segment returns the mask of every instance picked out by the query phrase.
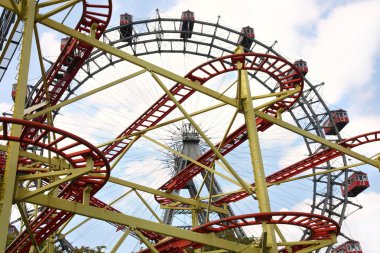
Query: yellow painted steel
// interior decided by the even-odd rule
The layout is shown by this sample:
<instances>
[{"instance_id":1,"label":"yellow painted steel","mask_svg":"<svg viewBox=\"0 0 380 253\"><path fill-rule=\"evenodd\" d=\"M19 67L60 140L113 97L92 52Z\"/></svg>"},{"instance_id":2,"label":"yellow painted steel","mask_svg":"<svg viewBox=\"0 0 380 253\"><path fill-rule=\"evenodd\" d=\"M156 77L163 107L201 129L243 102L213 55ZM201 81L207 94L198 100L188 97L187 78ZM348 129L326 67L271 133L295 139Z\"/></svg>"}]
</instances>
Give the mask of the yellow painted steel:
<instances>
[{"instance_id":1,"label":"yellow painted steel","mask_svg":"<svg viewBox=\"0 0 380 253\"><path fill-rule=\"evenodd\" d=\"M19 69L14 108L13 117L19 119L23 118L23 113L25 106L28 76L30 63L31 48L32 42L35 12L35 0L23 1L23 11L25 14L25 21L22 46L21 51L20 69ZM17 167L20 143L16 142L9 142L6 164L4 175L1 179L0 194L0 251L5 250L7 238L9 221L11 213L15 187ZM11 132L11 136L20 136L22 131L22 125L12 125ZM2 3L9 3L9 1L2 1Z\"/></svg>"},{"instance_id":2,"label":"yellow painted steel","mask_svg":"<svg viewBox=\"0 0 380 253\"><path fill-rule=\"evenodd\" d=\"M233 252L244 252L246 245L221 239L212 234L202 234L187 230L177 228L164 224L158 223L111 211L105 209L66 200L51 196L41 194L28 198L27 202L57 209L62 210L97 219L128 226L128 227L150 231L173 237L187 240L223 249L229 250ZM18 194L24 194L25 190L20 189ZM249 249L254 253L259 252L255 249Z\"/></svg>"},{"instance_id":3,"label":"yellow painted steel","mask_svg":"<svg viewBox=\"0 0 380 253\"><path fill-rule=\"evenodd\" d=\"M65 177L57 180L48 184L48 185L41 187L33 191L22 191L24 192L23 194L19 194L15 197L14 201L18 202L23 201L27 200L26 199L39 194L43 194L44 192L49 191L62 184L66 182L70 181L83 175L88 173L88 172L92 170L92 168L79 168L81 169L76 169L76 171Z\"/></svg>"},{"instance_id":4,"label":"yellow painted steel","mask_svg":"<svg viewBox=\"0 0 380 253\"><path fill-rule=\"evenodd\" d=\"M190 199L182 197L151 188L134 183L128 181L113 177L109 177L109 182L124 186L141 191L170 199L186 204L200 208L207 209L207 204L203 203L198 200ZM210 208L212 211L221 213L228 214L228 210L223 208L212 206Z\"/></svg>"},{"instance_id":5,"label":"yellow painted steel","mask_svg":"<svg viewBox=\"0 0 380 253\"><path fill-rule=\"evenodd\" d=\"M191 124L197 132L203 139L218 158L223 162L226 167L239 183L248 193L252 193L251 188L250 190L250 185L243 180L235 171L225 158L223 156L220 152L214 145L205 134L183 107L177 100L174 96L166 87L154 72L152 72L152 76L154 79L160 86L171 100L186 118Z\"/></svg>"},{"instance_id":6,"label":"yellow painted steel","mask_svg":"<svg viewBox=\"0 0 380 253\"><path fill-rule=\"evenodd\" d=\"M57 105L25 117L31 119L54 110L117 84L147 71L151 72L153 77L182 112L184 117L172 120L134 134L136 140L142 136L148 139L153 140L142 134L158 127L184 119L188 119L217 155L223 162L229 173L236 177L238 183L222 174L181 154L184 158L195 163L208 171L224 177L245 189L250 195L256 191L260 212L271 212L255 118L258 116L278 125L340 151L364 162L380 168L378 160L372 160L345 148L304 131L278 119L269 116L259 111L270 105L300 91L300 87L292 91L287 91L252 97L249 85L247 71L239 69L238 89L236 99L230 97L203 86L198 82L189 80L167 70L129 54L95 39L93 31L89 37L49 18L49 17L75 5L82 0L53 0L38 4L37 9L58 4L62 5L44 14L35 14L36 5L35 0L24 0L18 5L12 0L1 0L0 5L17 13L21 19L25 21L21 58L14 113L14 118L23 118L24 112L33 28L35 20L58 31L92 45L106 52L143 68L142 70ZM273 225L263 225L263 235L260 247L255 244L248 246L218 238L213 234L200 234L137 218L95 207L89 205L90 195L90 187L84 195L84 203L77 203L42 194L46 191L50 190L62 183L89 172L93 169L93 162L87 163L87 168L73 170L70 165L58 158L47 158L19 150L20 143L10 142L9 146L0 145L0 149L8 152L5 172L0 190L1 215L0 220L0 250L5 248L7 229L13 200L17 201L20 209L21 202L25 200L31 203L67 211L106 221L129 226L153 252L158 252L141 233L138 229L143 229L216 247L222 249L214 252L222 252L226 250L236 252L266 252L268 244L270 252L277 252L277 245L289 247L295 245L312 245L298 252L308 252L328 245L336 241L336 237L332 234L332 240L309 242L286 242L279 230L277 231L282 241L277 244ZM220 147L216 148L190 117L210 110L210 108L191 114L187 113L161 81L157 75L173 80L224 103L217 106L232 105L244 114L248 132L248 138L255 178L256 188L254 189L243 180L232 168L219 152ZM18 180L27 180L64 175L68 176L32 192L20 188L13 199L16 179L17 162L19 154L50 165L51 169L59 167L64 170L17 177ZM226 209L210 205L211 193L208 204L201 203L200 199L188 199L111 177L109 181L132 188L157 219L162 222L137 191L138 190L172 199L191 206L193 213L193 225L198 224L197 213L201 208L222 213L229 213ZM251 100L261 98L277 97L272 100L254 108ZM115 246L112 252L116 251L128 235L130 230L126 231ZM14 125L10 131L13 136L20 135L22 126ZM33 241L36 246L32 231L28 231ZM113 165L113 168L125 153L125 151ZM235 52L242 52L242 47ZM28 230L28 224L26 220L25 225ZM131 136L116 139L125 139ZM96 24L90 28L95 29Z\"/></svg>"},{"instance_id":7,"label":"yellow painted steel","mask_svg":"<svg viewBox=\"0 0 380 253\"><path fill-rule=\"evenodd\" d=\"M17 17L16 21L15 22L11 32L2 50L0 57L0 62L3 62L3 60L7 51L8 51L9 45L11 44L12 40L12 39L14 35L17 30L18 26L20 22L20 18ZM13 0L12 2L14 2Z\"/></svg>"},{"instance_id":8,"label":"yellow painted steel","mask_svg":"<svg viewBox=\"0 0 380 253\"><path fill-rule=\"evenodd\" d=\"M198 162L198 161L171 148L145 135L142 135L142 137L143 137L154 143L167 150L189 161L206 170L217 175L230 182L236 185L244 188L241 183L230 178L223 174L222 174L203 164ZM246 185L248 185L247 182Z\"/></svg>"},{"instance_id":9,"label":"yellow painted steel","mask_svg":"<svg viewBox=\"0 0 380 253\"><path fill-rule=\"evenodd\" d=\"M288 130L315 141L326 146L339 151L347 155L357 159L363 162L373 166L379 169L380 171L380 167L378 161L376 160L371 159L351 150L340 145L332 142L316 135L299 128L279 119L275 118L264 113L259 111L255 113L257 116L266 120L272 123L280 126Z\"/></svg>"},{"instance_id":10,"label":"yellow painted steel","mask_svg":"<svg viewBox=\"0 0 380 253\"><path fill-rule=\"evenodd\" d=\"M171 80L182 84L197 91L207 95L211 97L236 107L236 100L232 98L223 95L209 88L202 86L199 82L190 80L156 65L142 59L138 58L112 46L83 34L75 30L48 18L39 21L40 23L74 38L76 38L93 46L103 51L120 58L131 63L141 67L153 73L155 73Z\"/></svg>"},{"instance_id":11,"label":"yellow painted steel","mask_svg":"<svg viewBox=\"0 0 380 253\"><path fill-rule=\"evenodd\" d=\"M50 11L45 14L39 15L37 19L37 21L40 21L47 18L52 16L69 8L83 1L81 0L72 0L63 5L56 8Z\"/></svg>"},{"instance_id":12,"label":"yellow painted steel","mask_svg":"<svg viewBox=\"0 0 380 253\"><path fill-rule=\"evenodd\" d=\"M52 111L60 108L82 99L99 92L125 81L126 81L142 74L146 72L145 68L132 74L118 79L114 81L97 88L82 94L70 99L64 101L58 104L49 107L32 114L25 117L25 119L33 119L40 116Z\"/></svg>"},{"instance_id":13,"label":"yellow painted steel","mask_svg":"<svg viewBox=\"0 0 380 253\"><path fill-rule=\"evenodd\" d=\"M31 228L29 224L28 217L27 217L24 205L21 203L17 203L17 206L19 210L20 214L26 229L28 233L30 238L38 252L40 252L40 250L36 241L35 237Z\"/></svg>"},{"instance_id":14,"label":"yellow painted steel","mask_svg":"<svg viewBox=\"0 0 380 253\"><path fill-rule=\"evenodd\" d=\"M255 113L251 98L251 90L249 83L248 75L247 71L241 69L243 63L238 61L239 76L238 81L240 90L238 90L238 94L240 94L241 102L242 113L244 114L248 137L248 142L250 150L252 166L253 166L254 177L256 188L256 197L258 201L260 212L271 212L269 197L266 184L265 175L260 146L259 136L258 136ZM267 225L263 223L263 231L267 230L269 247L270 247L270 252L278 252L275 233L273 225ZM242 47L239 47L235 53L239 53L243 51Z\"/></svg>"},{"instance_id":15,"label":"yellow painted steel","mask_svg":"<svg viewBox=\"0 0 380 253\"><path fill-rule=\"evenodd\" d=\"M155 218L156 218L158 222L163 223L163 221L161 219L156 213L145 200L137 190L134 190L135 193L138 197L149 210Z\"/></svg>"},{"instance_id":16,"label":"yellow painted steel","mask_svg":"<svg viewBox=\"0 0 380 253\"><path fill-rule=\"evenodd\" d=\"M21 7L20 5L22 4L18 4L13 0L3 0L1 1L0 2L0 6L10 10L13 12L14 12L19 16L21 16Z\"/></svg>"},{"instance_id":17,"label":"yellow painted steel","mask_svg":"<svg viewBox=\"0 0 380 253\"><path fill-rule=\"evenodd\" d=\"M119 248L130 233L130 229L128 228L123 234L111 250L110 253L116 253Z\"/></svg>"}]
</instances>

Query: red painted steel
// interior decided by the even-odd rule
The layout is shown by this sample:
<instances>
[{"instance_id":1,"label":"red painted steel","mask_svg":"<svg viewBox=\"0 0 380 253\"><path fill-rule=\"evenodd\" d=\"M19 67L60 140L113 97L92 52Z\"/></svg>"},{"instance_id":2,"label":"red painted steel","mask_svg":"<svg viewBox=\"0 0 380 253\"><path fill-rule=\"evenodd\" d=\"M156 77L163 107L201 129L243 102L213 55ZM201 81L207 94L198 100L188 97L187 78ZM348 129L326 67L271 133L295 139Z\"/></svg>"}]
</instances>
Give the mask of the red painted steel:
<instances>
[{"instance_id":1,"label":"red painted steel","mask_svg":"<svg viewBox=\"0 0 380 253\"><path fill-rule=\"evenodd\" d=\"M54 65L46 75L47 81L48 93L41 84L41 86L29 107L48 100L50 105L55 105L69 86L74 77L90 54L94 46L92 46L70 37ZM105 4L94 4L89 1L82 1L83 9L82 16L75 29L80 32L87 35L90 34L92 24L97 24L95 31L94 29L95 38L99 39L104 32L110 20L112 11L112 0L107 0ZM30 224L35 234L37 242L40 243L55 231L66 221L73 215L70 213L47 208ZM83 189L88 183L95 185L93 193L99 190L101 186L105 183L104 179L96 177L89 177L83 176L80 180L76 180L74 184L69 185L62 193L61 197L80 202ZM29 237L25 231L7 248L7 252L27 252L31 244ZM33 127L27 127L23 129L22 140L42 140L46 133L43 128ZM77 158L87 154L83 151L70 154L67 158L72 162L82 167L84 163L84 158ZM60 152L66 153L64 151L79 145L75 142L68 146L61 148ZM34 118L34 122L44 123L46 119L46 115ZM28 145L35 145L35 143L22 142L23 149ZM108 162L106 161L102 164L108 166ZM108 178L108 171L107 176L106 181Z\"/></svg>"},{"instance_id":2,"label":"red painted steel","mask_svg":"<svg viewBox=\"0 0 380 253\"><path fill-rule=\"evenodd\" d=\"M327 148L287 167L266 177L266 182L271 184L291 178L303 172L333 159L343 154L339 151L335 150L331 148ZM163 186L159 189L170 192L176 189L180 189L192 178L203 169L191 163ZM363 144L374 142L380 140L380 131L376 131L360 135L342 141L338 144L348 148L353 148ZM226 203L236 202L250 195L244 191L241 191L224 197L212 203L213 205L220 206ZM232 150L242 143L247 137L243 135L244 131L244 126L237 130L228 137L239 141L231 142L227 138L226 142L229 148L228 152ZM210 149L196 161L207 165L210 160L206 160L214 154ZM155 196L157 201L163 204L167 204L172 202L171 200L159 196ZM255 187L254 183L250 186ZM258 124L260 119L257 119Z\"/></svg>"},{"instance_id":3,"label":"red painted steel","mask_svg":"<svg viewBox=\"0 0 380 253\"><path fill-rule=\"evenodd\" d=\"M216 233L235 228L240 227L256 225L261 225L264 221L266 224L289 225L295 225L307 229L309 232L309 237L305 240L324 240L331 239L331 234L339 235L340 228L338 223L332 219L321 215L308 213L294 212L270 212L268 213L258 213L235 216L230 217L210 222L192 229L192 231L200 233ZM185 249L190 247L195 249L204 246L201 244L181 239L173 238L154 245L159 252L181 252ZM303 245L296 245L291 248L296 251L306 247ZM146 253L151 252L148 248L139 253ZM282 252L286 252L286 250L282 250Z\"/></svg>"},{"instance_id":4,"label":"red painted steel","mask_svg":"<svg viewBox=\"0 0 380 253\"><path fill-rule=\"evenodd\" d=\"M67 89L73 79L89 56L94 47L90 45L73 38L69 38L65 46L61 52L57 60L47 73L46 76L48 91L48 96L43 83L29 105L32 106L48 100L50 105L54 105L58 103L63 94ZM104 32L110 20L112 11L112 0L107 0L106 4L91 4L90 1L83 1L83 11L82 16L75 29L76 30L84 34L89 35L93 24L98 24L94 33L96 39L99 39ZM28 129L28 131L24 130L24 134L30 138L41 133L37 133L37 129ZM33 119L33 121L42 123L45 122L47 116L44 115Z\"/></svg>"},{"instance_id":5,"label":"red painted steel","mask_svg":"<svg viewBox=\"0 0 380 253\"><path fill-rule=\"evenodd\" d=\"M89 184L93 187L91 194L95 194L108 180L110 172L110 166L103 153L92 144L75 135L63 130L44 124L25 120L10 118L0 117L0 121L4 129L12 125L21 125L26 129L35 128L47 135L55 135L57 139L49 141L43 141L40 137L30 138L24 135L18 136L11 136L7 131L0 133L0 140L12 141L27 145L33 145L56 154L57 155L64 158L73 168L82 168L86 166L86 157L90 157L94 160L95 169L91 171L91 175L83 175L72 181L61 185L61 191L59 197L79 202L81 202L83 190ZM37 218L30 223L31 228L35 235L37 242L40 243L44 240L63 224L66 220L73 215L67 212L47 208L39 214ZM31 241L27 232L23 231L7 249L7 252L27 252L31 245ZM99 168L104 167L104 169Z\"/></svg>"},{"instance_id":6,"label":"red painted steel","mask_svg":"<svg viewBox=\"0 0 380 253\"><path fill-rule=\"evenodd\" d=\"M244 61L243 69L264 72L273 78L280 86L280 90L292 90L298 85L303 87L303 79L301 74L295 66L283 58L267 54L251 53L229 55L209 61L199 66L188 73L185 77L193 81L197 81L202 85L212 78L221 74L237 70L236 61L239 59ZM121 138L156 125L171 112L177 107L173 104L168 96L164 95L158 100L124 131L116 138ZM132 137L119 141L115 142L105 147L103 151L108 160L111 161L121 154L133 138ZM196 91L183 85L178 83L169 90L181 104ZM296 101L300 94L300 91L286 99L277 103L266 109L267 114L275 115L278 108L289 108ZM269 127L269 123L265 124Z\"/></svg>"}]
</instances>

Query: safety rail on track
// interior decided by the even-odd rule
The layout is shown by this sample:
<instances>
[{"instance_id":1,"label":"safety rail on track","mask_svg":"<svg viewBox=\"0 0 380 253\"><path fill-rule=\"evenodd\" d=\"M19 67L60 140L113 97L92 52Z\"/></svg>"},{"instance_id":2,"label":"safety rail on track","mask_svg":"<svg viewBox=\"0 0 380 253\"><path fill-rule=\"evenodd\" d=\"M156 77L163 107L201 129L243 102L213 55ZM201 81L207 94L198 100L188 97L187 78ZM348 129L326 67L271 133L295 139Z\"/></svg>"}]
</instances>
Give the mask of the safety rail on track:
<instances>
[{"instance_id":1,"label":"safety rail on track","mask_svg":"<svg viewBox=\"0 0 380 253\"><path fill-rule=\"evenodd\" d=\"M58 103L63 94L67 89L71 82L91 53L94 47L75 38L69 38L69 39L59 56L57 60L47 73L46 76L48 93L46 91L43 83L41 83L35 95L27 106L31 107L45 101L49 101L49 105L54 105ZM94 35L96 39L100 38L104 32L111 18L112 6L111 0L107 0L107 4L92 4L88 1L83 1L83 11L81 19L74 29L84 34L89 35L91 31L91 27L96 24ZM31 129L23 134L29 137L39 134L36 130ZM48 116L43 115L32 120L40 123L44 122Z\"/></svg>"},{"instance_id":2,"label":"safety rail on track","mask_svg":"<svg viewBox=\"0 0 380 253\"><path fill-rule=\"evenodd\" d=\"M280 86L280 90L291 90L298 86L303 87L303 76L295 66L283 58L267 54L253 53L247 53L245 54L236 54L226 56L209 61L189 72L185 77L193 81L199 81L201 85L218 75L232 71L237 70L236 61L241 60L243 63L243 69L263 72L267 74L277 81ZM176 108L167 95L164 95L158 100L124 131L116 138L121 138L156 125L171 112ZM132 140L132 137L113 143L105 147L103 151L108 160L111 161L121 154ZM181 84L177 83L170 90L179 103L183 102L196 91ZM272 115L276 115L278 108L289 108L297 99L301 92L301 91L281 101L274 104L265 111Z\"/></svg>"},{"instance_id":3,"label":"safety rail on track","mask_svg":"<svg viewBox=\"0 0 380 253\"><path fill-rule=\"evenodd\" d=\"M0 121L4 130L0 133L0 140L12 141L27 145L33 145L55 154L65 159L72 168L82 168L86 166L86 160L89 156L94 162L94 168L91 173L83 175L61 186L61 190L59 197L76 201L81 203L84 189L88 184L92 186L92 194L96 193L107 181L110 173L110 167L108 162L101 151L91 144L83 139L68 132L48 125L25 120L10 118L0 117ZM62 211L47 208L39 214L36 219L31 222L30 226L35 235L37 243L39 243L46 239L49 235L69 218L72 214ZM21 125L25 129L33 128L37 129L46 135L54 135L58 138L43 142L43 138L29 138L25 135L17 136L10 135L8 130L11 125ZM24 252L28 250L32 243L27 232L23 231L7 249L7 252Z\"/></svg>"},{"instance_id":4,"label":"safety rail on track","mask_svg":"<svg viewBox=\"0 0 380 253\"><path fill-rule=\"evenodd\" d=\"M296 212L272 212L268 213L257 213L234 216L210 222L194 228L191 230L199 233L218 233L232 228L256 225L261 225L264 221L266 224L287 225L295 225L307 229L309 232L309 237L304 241L313 240L328 240L332 238L332 234L339 235L340 228L337 222L330 218L325 217L321 215L315 214ZM193 242L181 239L171 238L153 246L160 252L181 252L186 249L191 247L191 248L196 249L202 247L203 245ZM300 244L300 245L291 246L294 252L308 246ZM146 253L151 252L148 248L138 253Z\"/></svg>"},{"instance_id":5,"label":"safety rail on track","mask_svg":"<svg viewBox=\"0 0 380 253\"><path fill-rule=\"evenodd\" d=\"M229 60L233 63L240 59L244 63L244 69L257 71L261 71L269 75L277 81L281 91L284 90L292 90L299 86L301 90L285 99L271 105L262 111L272 116L276 116L278 110L281 108L285 110L288 109L295 103L302 91L303 83L303 79L298 69L284 59L270 55L251 53L243 54L231 55L212 60L198 67L188 74L190 78L204 83L216 75L237 69L237 65L233 64L226 66L225 62ZM195 164L191 163L161 187L160 190L164 190L169 192L183 188L189 180L199 174L203 169ZM220 151L222 155L226 155L235 148L245 141L248 137L246 126L243 125L228 136L221 146ZM197 160L207 166L211 164L216 158L213 151L209 150ZM260 118L256 118L257 131L264 131L269 128L272 124ZM160 196L155 196L156 200L163 204L172 202L171 200ZM220 64L222 71L217 72L216 64ZM195 75L203 74L208 78L201 78ZM216 72L210 73L211 69ZM249 64L245 63L249 60ZM220 144L216 144L218 147Z\"/></svg>"},{"instance_id":6,"label":"safety rail on track","mask_svg":"<svg viewBox=\"0 0 380 253\"><path fill-rule=\"evenodd\" d=\"M77 73L91 53L93 46L82 42L74 38L69 39L54 65L49 70L46 75L48 93L42 83L36 94L28 105L29 107L48 100L50 105L56 105L61 97ZM80 20L74 29L88 36L92 31L96 39L100 38L104 32L110 20L112 11L112 0L107 0L105 4L94 4L89 1L83 1L83 11ZM48 208L34 220L30 224L35 235L37 241L39 244L55 231L73 215L70 213ZM104 184L108 177L109 169L105 178L91 178L81 177L83 180L77 180L72 184L61 192L61 197L76 201L81 201L84 187L89 183L94 184L93 194L99 190ZM7 249L7 252L27 252L31 245L28 233L24 230ZM33 127L24 128L21 136L25 139L41 141L47 134L43 128ZM72 154L68 159L75 163L82 163L86 160L82 158L76 159L76 157L82 155L80 152ZM34 122L44 123L48 116L44 115L33 119ZM29 145L35 145L35 142L22 142L22 147L25 148ZM74 141L71 146L79 146ZM101 166L105 165L109 166L106 160ZM55 146L54 142L51 146ZM95 30L91 31L92 27ZM102 182L101 184L96 182Z\"/></svg>"}]
</instances>

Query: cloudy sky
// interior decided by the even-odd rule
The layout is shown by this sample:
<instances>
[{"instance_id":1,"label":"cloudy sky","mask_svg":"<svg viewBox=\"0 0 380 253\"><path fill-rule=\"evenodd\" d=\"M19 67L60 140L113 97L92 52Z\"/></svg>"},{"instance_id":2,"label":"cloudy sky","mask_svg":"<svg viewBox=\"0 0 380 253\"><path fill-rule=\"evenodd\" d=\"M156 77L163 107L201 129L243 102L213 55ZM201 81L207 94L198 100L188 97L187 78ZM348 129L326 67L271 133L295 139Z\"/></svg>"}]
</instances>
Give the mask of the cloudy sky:
<instances>
[{"instance_id":1,"label":"cloudy sky","mask_svg":"<svg viewBox=\"0 0 380 253\"><path fill-rule=\"evenodd\" d=\"M271 1L243 0L238 2L226 0L202 0L139 1L135 0L125 1L114 1L113 18L110 25L115 27L118 23L118 15L125 12L131 13L137 19L143 19L154 16L154 12L158 7L163 17L178 17L183 10L189 9L195 12L196 19L215 22L220 14L220 24L238 30L243 26L249 25L255 28L256 39L269 45L276 41L275 50L291 61L301 58L307 60L309 68L308 78L314 83L324 82L325 86L321 91L321 95L331 108L343 108L348 111L350 118L350 123L341 134L347 137L380 129L380 117L378 110L380 104L378 97L380 90L379 80L380 76L380 1L311 0L307 1L297 0ZM380 210L380 188L378 171L374 168L367 166L362 168L369 174L372 186L359 196L357 200L364 208L352 214L344 224L343 229L349 236L360 241L365 252L377 252L378 245L376 235L377 227L380 223L380 219L377 214ZM41 40L44 50L44 55L53 59L59 54L60 35L41 27ZM0 87L0 112L10 111L12 104L8 95L16 73L12 72L7 74ZM145 164L153 164L157 161L146 155L142 164L134 162L128 166L146 168ZM304 209L300 206L305 200L301 199L298 203L284 205L284 208L297 210ZM373 155L378 144L359 151ZM33 71L30 75L31 82L40 75L37 71ZM84 133L91 140L95 138L97 131L93 130L94 134ZM287 160L287 153L277 159ZM120 109L120 114L127 113L128 109ZM97 110L98 116L106 111ZM300 150L297 146L291 150ZM187 69L192 65L187 62ZM98 100L98 104L102 105L102 101Z\"/></svg>"}]
</instances>

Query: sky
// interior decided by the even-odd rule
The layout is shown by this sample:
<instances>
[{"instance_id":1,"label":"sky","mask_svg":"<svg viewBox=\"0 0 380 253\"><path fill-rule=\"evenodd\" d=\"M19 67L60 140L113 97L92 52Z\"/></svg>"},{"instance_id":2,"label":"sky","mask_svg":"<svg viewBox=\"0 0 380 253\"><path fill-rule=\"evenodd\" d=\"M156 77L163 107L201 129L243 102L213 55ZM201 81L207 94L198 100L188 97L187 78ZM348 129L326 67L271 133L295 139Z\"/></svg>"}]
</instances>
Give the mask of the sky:
<instances>
[{"instance_id":1,"label":"sky","mask_svg":"<svg viewBox=\"0 0 380 253\"><path fill-rule=\"evenodd\" d=\"M325 82L324 88L319 91L330 108L343 108L349 112L350 122L341 133L345 138L380 129L379 101L380 53L380 1L336 1L310 0L260 1L244 0L237 2L225 0L214 0L202 1L198 0L148 1L113 1L113 17L109 26L116 26L118 22L118 15L125 12L132 14L137 19L145 19L153 16L157 7L163 17L178 17L183 10L189 9L195 12L195 18L215 23L219 15L221 24L239 31L242 26L250 25L255 28L256 39L266 44L278 43L273 48L290 61L301 59L308 61L309 71L307 78L314 83ZM97 143L101 140L106 140L119 133L123 126L116 123L108 134L101 134L101 129L109 129L107 118L113 115L122 119L124 115L138 116L149 104L148 102L128 107L128 101L136 102L128 96L129 86L122 90L126 95L119 100L117 105L104 98L98 97L87 100L74 107L62 112L62 116L68 116L70 120L77 119L75 123L65 122L64 117L58 122L61 126L80 133L82 137ZM353 238L360 241L364 252L377 252L378 245L376 234L380 219L377 214L380 210L380 195L379 172L374 167L362 166L363 170L368 173L371 186L356 199L363 207L349 216L342 229ZM281 143L291 142L292 147L277 150L276 161L268 160L269 167L289 164L300 157L293 154L300 154L305 151L296 137L283 138ZM150 171L152 165L159 172L158 160L151 155L156 150L149 150L144 156L139 152L131 155L125 165L138 171L144 176L143 170ZM41 27L41 40L46 58L54 59L58 55L60 35ZM9 111L12 105L8 94L16 73L10 71L0 85L0 112ZM291 210L305 210L310 197L301 194L302 188L288 193L296 198L292 202L274 204L275 207ZM183 55L172 59L162 58L156 63L166 66L172 70L186 73L186 70L198 65L190 60L183 60ZM87 127L88 131L83 131L82 117L100 119L96 128ZM378 144L372 144L356 150L371 156L377 152ZM40 75L35 68L30 74L31 82ZM92 115L73 114L79 110L91 110ZM276 145L273 139L263 137L270 143L262 144L266 147ZM119 70L110 70L108 76L119 75ZM172 66L181 61L185 62L186 67ZM131 178L130 172L119 172L126 178ZM102 76L93 81L98 85L102 82ZM202 123L209 129L216 124ZM121 90L116 89L108 94L112 96ZM86 103L96 104L97 108L90 108ZM281 202L284 196L280 195L274 200ZM136 148L141 150L145 148L143 142ZM141 87L140 96L144 98L144 89ZM143 83L148 80L142 77L139 82ZM273 134L284 134L279 130ZM150 98L154 102L156 94ZM106 191L102 196L107 199ZM157 89L150 86L151 91ZM133 175L138 179L139 175Z\"/></svg>"}]
</instances>

